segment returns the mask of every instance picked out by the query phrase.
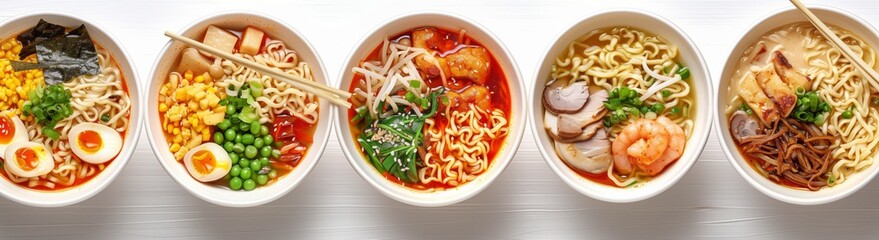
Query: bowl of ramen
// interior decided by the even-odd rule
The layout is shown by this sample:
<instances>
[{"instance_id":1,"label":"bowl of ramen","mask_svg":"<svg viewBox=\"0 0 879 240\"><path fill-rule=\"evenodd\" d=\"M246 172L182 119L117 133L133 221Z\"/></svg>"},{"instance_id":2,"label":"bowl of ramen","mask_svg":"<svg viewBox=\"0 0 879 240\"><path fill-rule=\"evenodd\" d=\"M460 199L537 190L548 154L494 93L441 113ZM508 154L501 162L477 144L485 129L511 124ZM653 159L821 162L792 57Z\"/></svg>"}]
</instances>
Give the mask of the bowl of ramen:
<instances>
[{"instance_id":1,"label":"bowl of ramen","mask_svg":"<svg viewBox=\"0 0 879 240\"><path fill-rule=\"evenodd\" d=\"M805 205L828 203L848 196L867 184L877 174L876 158L879 117L879 84L866 80L839 51L835 49L801 13L792 7L774 12L752 26L731 51L718 86L716 125L724 151L733 166L752 186L771 197L786 202ZM828 25L847 45L873 68L877 68L877 55L875 47L879 41L876 30L862 19L838 9L827 7L811 7L812 11Z\"/></svg>"},{"instance_id":2,"label":"bowl of ramen","mask_svg":"<svg viewBox=\"0 0 879 240\"><path fill-rule=\"evenodd\" d=\"M706 143L711 123L711 107L708 103L712 95L707 67L697 47L682 31L666 19L644 11L623 9L601 12L579 21L562 33L547 51L543 60L539 64L530 101L531 123L540 151L554 172L572 188L592 198L612 202L633 202L649 198L662 192L678 181L696 161Z\"/></svg>"},{"instance_id":3,"label":"bowl of ramen","mask_svg":"<svg viewBox=\"0 0 879 240\"><path fill-rule=\"evenodd\" d=\"M340 87L353 93L351 109L338 108L337 133L349 162L362 177L382 193L398 201L417 206L440 206L453 204L472 197L488 186L506 167L512 159L523 134L526 121L523 102L524 91L516 65L506 48L485 28L462 17L445 13L423 12L404 15L391 20L372 31L350 55L341 73Z\"/></svg>"},{"instance_id":4,"label":"bowl of ramen","mask_svg":"<svg viewBox=\"0 0 879 240\"><path fill-rule=\"evenodd\" d=\"M108 186L124 167L134 151L142 123L136 72L125 50L106 30L85 19L65 13L47 13L41 12L14 17L0 24L1 75L0 96L0 157L3 161L0 184L0 194L14 201L33 206L50 207L70 205L90 198Z\"/></svg>"},{"instance_id":5,"label":"bowl of ramen","mask_svg":"<svg viewBox=\"0 0 879 240\"><path fill-rule=\"evenodd\" d=\"M255 206L275 200L292 190L314 167L323 152L330 130L329 120L332 116L326 101L285 81L274 78L238 64L189 47L181 42L169 41L155 63L146 102L149 115L147 129L150 142L162 166L177 182L197 197L216 204L235 207ZM263 14L235 12L223 12L206 17L185 28L180 34L215 48L304 79L326 84L326 74L321 61L312 47L300 33L276 19Z\"/></svg>"}]
</instances>

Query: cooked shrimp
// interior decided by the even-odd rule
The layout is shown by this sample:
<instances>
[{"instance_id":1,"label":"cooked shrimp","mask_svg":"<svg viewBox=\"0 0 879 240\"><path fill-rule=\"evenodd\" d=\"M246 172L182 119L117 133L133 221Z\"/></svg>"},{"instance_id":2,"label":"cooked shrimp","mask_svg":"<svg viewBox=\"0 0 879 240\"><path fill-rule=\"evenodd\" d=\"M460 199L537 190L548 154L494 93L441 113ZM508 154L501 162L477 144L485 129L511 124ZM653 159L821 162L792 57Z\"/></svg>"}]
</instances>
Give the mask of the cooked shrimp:
<instances>
[{"instance_id":1,"label":"cooked shrimp","mask_svg":"<svg viewBox=\"0 0 879 240\"><path fill-rule=\"evenodd\" d=\"M634 162L648 165L659 159L669 144L669 134L665 127L656 121L645 119L639 119L624 128L617 136L612 145L612 150L614 161L614 169L623 174L629 174L634 170L632 164Z\"/></svg>"},{"instance_id":2,"label":"cooked shrimp","mask_svg":"<svg viewBox=\"0 0 879 240\"><path fill-rule=\"evenodd\" d=\"M669 142L668 146L657 160L650 164L640 165L638 167L645 171L648 175L654 176L660 173L667 165L676 160L682 155L684 147L686 143L686 135L682 128L667 117L662 116L655 120L665 128L669 135Z\"/></svg>"}]
</instances>

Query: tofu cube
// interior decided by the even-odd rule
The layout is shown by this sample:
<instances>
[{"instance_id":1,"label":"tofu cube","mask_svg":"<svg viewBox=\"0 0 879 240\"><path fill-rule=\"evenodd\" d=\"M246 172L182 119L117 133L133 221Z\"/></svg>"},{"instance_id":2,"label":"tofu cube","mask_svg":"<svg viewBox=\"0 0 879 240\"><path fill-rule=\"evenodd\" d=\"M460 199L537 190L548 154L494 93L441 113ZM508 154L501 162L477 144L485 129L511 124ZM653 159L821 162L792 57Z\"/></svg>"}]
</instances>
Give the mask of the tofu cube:
<instances>
[{"instance_id":1,"label":"tofu cube","mask_svg":"<svg viewBox=\"0 0 879 240\"><path fill-rule=\"evenodd\" d=\"M205 34L204 38L202 42L207 45L218 49L225 52L232 53L238 41L238 37L234 34L230 32L215 26L210 25L207 30Z\"/></svg>"},{"instance_id":2,"label":"tofu cube","mask_svg":"<svg viewBox=\"0 0 879 240\"><path fill-rule=\"evenodd\" d=\"M265 41L266 36L264 32L254 27L248 26L242 33L242 38L238 46L238 52L244 54L253 55L257 55L262 47L262 46Z\"/></svg>"}]
</instances>

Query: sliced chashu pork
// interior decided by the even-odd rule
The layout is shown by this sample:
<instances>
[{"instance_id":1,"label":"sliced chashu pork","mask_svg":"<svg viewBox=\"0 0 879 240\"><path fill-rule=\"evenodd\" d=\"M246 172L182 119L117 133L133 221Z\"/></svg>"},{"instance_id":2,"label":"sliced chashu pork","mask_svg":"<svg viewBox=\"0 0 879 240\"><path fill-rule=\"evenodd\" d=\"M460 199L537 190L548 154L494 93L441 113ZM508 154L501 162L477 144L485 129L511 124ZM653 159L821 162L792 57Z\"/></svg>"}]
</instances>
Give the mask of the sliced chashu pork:
<instances>
[{"instance_id":1,"label":"sliced chashu pork","mask_svg":"<svg viewBox=\"0 0 879 240\"><path fill-rule=\"evenodd\" d=\"M807 76L802 74L793 67L785 56L779 51L775 51L772 61L773 63L775 72L779 75L780 79L791 87L791 89L803 88L805 91L809 91L811 88L811 79Z\"/></svg>"},{"instance_id":2,"label":"sliced chashu pork","mask_svg":"<svg viewBox=\"0 0 879 240\"><path fill-rule=\"evenodd\" d=\"M552 80L545 88L543 92L542 104L546 110L555 114L576 113L584 107L590 96L587 82L581 81L566 85L566 81L558 80Z\"/></svg>"},{"instance_id":3,"label":"sliced chashu pork","mask_svg":"<svg viewBox=\"0 0 879 240\"><path fill-rule=\"evenodd\" d=\"M786 83L772 70L763 70L765 71L758 72L755 77L756 81L768 98L774 103L782 117L788 116L795 106L797 99L796 95L793 89Z\"/></svg>"},{"instance_id":4,"label":"sliced chashu pork","mask_svg":"<svg viewBox=\"0 0 879 240\"><path fill-rule=\"evenodd\" d=\"M754 75L749 73L744 78L740 80L739 87L739 95L745 102L762 121L766 123L772 123L780 118L777 108L770 98L765 93L754 77Z\"/></svg>"},{"instance_id":5,"label":"sliced chashu pork","mask_svg":"<svg viewBox=\"0 0 879 240\"><path fill-rule=\"evenodd\" d=\"M555 115L548 111L544 115L544 126L548 131L550 136L557 141L564 142L571 142L580 141L588 139L594 135L597 130L601 129L600 121L605 113L603 102L607 100L608 96L607 91L600 91L591 95L585 106L577 112L572 114L563 114Z\"/></svg>"},{"instance_id":6,"label":"sliced chashu pork","mask_svg":"<svg viewBox=\"0 0 879 240\"><path fill-rule=\"evenodd\" d=\"M580 170L595 174L606 172L609 168L612 162L611 147L611 143L604 129L599 129L589 140L572 143L555 142L555 150L561 159L571 166ZM601 125L599 122L591 125Z\"/></svg>"}]
</instances>

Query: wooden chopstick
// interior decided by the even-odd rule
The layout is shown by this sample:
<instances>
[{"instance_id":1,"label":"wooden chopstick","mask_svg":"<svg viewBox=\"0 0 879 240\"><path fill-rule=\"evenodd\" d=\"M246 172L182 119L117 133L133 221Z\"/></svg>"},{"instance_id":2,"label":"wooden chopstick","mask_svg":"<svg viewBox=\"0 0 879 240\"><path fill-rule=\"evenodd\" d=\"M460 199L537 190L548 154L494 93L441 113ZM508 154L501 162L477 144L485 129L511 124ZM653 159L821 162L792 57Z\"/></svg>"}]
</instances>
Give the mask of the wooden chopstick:
<instances>
[{"instance_id":1,"label":"wooden chopstick","mask_svg":"<svg viewBox=\"0 0 879 240\"><path fill-rule=\"evenodd\" d=\"M865 63L862 58L855 53L816 16L798 0L790 0L807 18L835 48L841 51L845 57L852 61L854 66L863 74L867 81L875 90L879 91L879 74Z\"/></svg>"},{"instance_id":2,"label":"wooden chopstick","mask_svg":"<svg viewBox=\"0 0 879 240\"><path fill-rule=\"evenodd\" d=\"M184 43L192 47L231 61L249 68L253 70L290 84L299 89L310 92L346 109L351 107L351 103L346 100L351 97L351 93L337 89L312 81L276 70L241 57L228 53L189 38L167 31L166 30L165 35L173 39Z\"/></svg>"}]
</instances>

